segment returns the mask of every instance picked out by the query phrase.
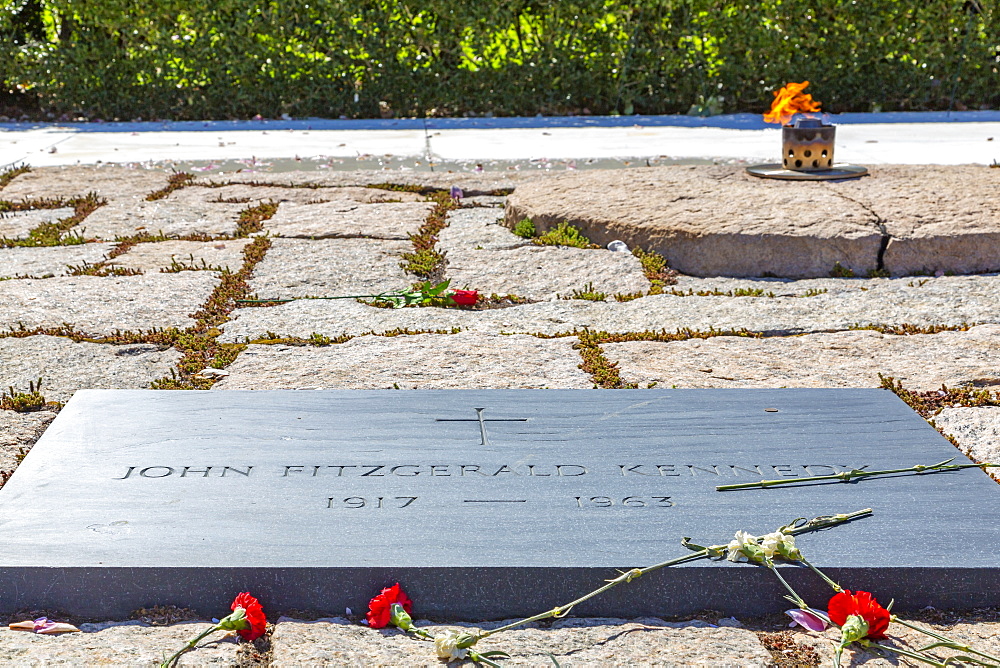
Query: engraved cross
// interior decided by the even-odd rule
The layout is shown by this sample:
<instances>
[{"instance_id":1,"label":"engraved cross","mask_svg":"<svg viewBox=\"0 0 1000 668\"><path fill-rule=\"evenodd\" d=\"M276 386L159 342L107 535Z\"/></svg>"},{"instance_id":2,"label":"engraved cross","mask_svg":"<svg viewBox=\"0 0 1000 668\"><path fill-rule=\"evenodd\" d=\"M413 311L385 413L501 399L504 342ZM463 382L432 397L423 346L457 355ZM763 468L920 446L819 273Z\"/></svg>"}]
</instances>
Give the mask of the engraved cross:
<instances>
[{"instance_id":1,"label":"engraved cross","mask_svg":"<svg viewBox=\"0 0 1000 668\"><path fill-rule=\"evenodd\" d=\"M471 421L479 423L481 434L481 446L490 446L491 444L488 438L486 422L490 421L507 422L526 422L528 418L486 418L482 415L486 408L474 408L477 414L477 418L466 418L462 419L454 418L450 419L442 418L438 418L434 421L442 422L443 421L450 422Z\"/></svg>"}]
</instances>

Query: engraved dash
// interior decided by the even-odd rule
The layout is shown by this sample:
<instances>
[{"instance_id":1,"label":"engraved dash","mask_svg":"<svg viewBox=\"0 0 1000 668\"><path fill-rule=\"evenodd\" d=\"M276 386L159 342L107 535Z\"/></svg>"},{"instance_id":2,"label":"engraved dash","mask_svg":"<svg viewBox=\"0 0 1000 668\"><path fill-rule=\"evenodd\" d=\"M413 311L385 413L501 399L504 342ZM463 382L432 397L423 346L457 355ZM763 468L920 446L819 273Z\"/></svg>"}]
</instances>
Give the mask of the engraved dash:
<instances>
[{"instance_id":1,"label":"engraved dash","mask_svg":"<svg viewBox=\"0 0 1000 668\"><path fill-rule=\"evenodd\" d=\"M502 500L494 499L492 500L463 500L464 503L524 503L528 500Z\"/></svg>"}]
</instances>

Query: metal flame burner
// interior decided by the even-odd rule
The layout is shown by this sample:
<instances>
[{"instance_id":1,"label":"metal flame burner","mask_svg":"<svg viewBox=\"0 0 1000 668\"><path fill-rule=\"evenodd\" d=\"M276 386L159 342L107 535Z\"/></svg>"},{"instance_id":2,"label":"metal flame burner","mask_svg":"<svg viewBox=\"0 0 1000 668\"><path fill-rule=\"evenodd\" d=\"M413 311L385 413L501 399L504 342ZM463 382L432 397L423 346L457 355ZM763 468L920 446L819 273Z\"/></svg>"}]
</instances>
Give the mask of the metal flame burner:
<instances>
[{"instance_id":1,"label":"metal flame burner","mask_svg":"<svg viewBox=\"0 0 1000 668\"><path fill-rule=\"evenodd\" d=\"M782 126L782 163L756 165L747 168L748 173L756 177L792 180L826 180L858 178L868 173L866 168L854 165L834 164L835 125L824 124L817 118L799 117L793 124Z\"/></svg>"}]
</instances>

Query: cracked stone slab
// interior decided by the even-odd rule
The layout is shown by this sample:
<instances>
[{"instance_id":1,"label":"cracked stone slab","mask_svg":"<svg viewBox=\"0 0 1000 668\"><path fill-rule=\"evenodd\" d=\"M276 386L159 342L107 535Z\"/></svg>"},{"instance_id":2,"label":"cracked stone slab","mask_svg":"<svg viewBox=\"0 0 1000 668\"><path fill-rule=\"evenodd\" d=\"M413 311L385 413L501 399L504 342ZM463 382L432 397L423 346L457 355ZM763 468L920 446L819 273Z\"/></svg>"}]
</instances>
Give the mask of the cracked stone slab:
<instances>
[{"instance_id":1,"label":"cracked stone slab","mask_svg":"<svg viewBox=\"0 0 1000 668\"><path fill-rule=\"evenodd\" d=\"M136 244L128 252L113 259L108 265L138 269L145 273L158 272L162 269L169 268L175 263L196 269L213 268L226 268L233 272L238 271L243 263L243 249L252 239L235 239L210 242L172 241Z\"/></svg>"},{"instance_id":2,"label":"cracked stone slab","mask_svg":"<svg viewBox=\"0 0 1000 668\"><path fill-rule=\"evenodd\" d=\"M561 247L531 245L512 249L496 250L455 249L448 253L447 275L453 287L475 289L486 294L512 294L539 300L551 300L570 295L576 290L600 291L608 294L644 292L651 287L643 272L639 260L630 253Z\"/></svg>"},{"instance_id":3,"label":"cracked stone slab","mask_svg":"<svg viewBox=\"0 0 1000 668\"><path fill-rule=\"evenodd\" d=\"M580 357L572 347L573 339L541 339L525 335L502 335L465 332L457 334L425 334L388 337L361 336L341 344L323 347L271 345L250 345L227 369L229 375L214 385L212 389L384 389L515 388L592 388L590 377L579 369Z\"/></svg>"},{"instance_id":4,"label":"cracked stone slab","mask_svg":"<svg viewBox=\"0 0 1000 668\"><path fill-rule=\"evenodd\" d=\"M920 626L945 635L974 648L995 655L1000 655L1000 623L992 622L960 623L947 625L916 622ZM873 651L865 651L853 643L850 649L845 650L842 665L887 668L915 668L928 665L890 652L880 656ZM797 633L795 639L798 644L812 646L819 655L822 665L832 665L839 629L833 627L822 633ZM932 643L935 639L899 624L891 623L888 630L888 639L879 643L893 647L899 647L913 651ZM933 652L941 660L958 653L945 649L938 649ZM898 601L897 606L903 607L906 602ZM910 621L904 612L901 617ZM879 600L884 606L888 602Z\"/></svg>"},{"instance_id":5,"label":"cracked stone slab","mask_svg":"<svg viewBox=\"0 0 1000 668\"><path fill-rule=\"evenodd\" d=\"M194 321L190 316L204 303L218 282L215 272L183 272L178 274L150 274L139 276L107 277L81 276L0 281L0 303L5 307L0 313L0 331L17 328L22 324L27 329L57 327L67 323L92 336L109 335L116 330L135 331L172 327L183 328L193 325Z\"/></svg>"},{"instance_id":6,"label":"cracked stone slab","mask_svg":"<svg viewBox=\"0 0 1000 668\"><path fill-rule=\"evenodd\" d=\"M150 193L166 187L170 173L164 169L106 164L32 168L30 172L18 176L0 192L0 199L46 198L83 196L91 191L109 200L126 199L145 196Z\"/></svg>"},{"instance_id":7,"label":"cracked stone slab","mask_svg":"<svg viewBox=\"0 0 1000 668\"><path fill-rule=\"evenodd\" d=\"M1000 270L1000 174L999 170L980 165L940 166L930 165L887 165L872 168L870 177L857 181L830 184L832 189L865 204L883 220L887 231L891 236L884 257L885 268L894 275L943 272L968 273Z\"/></svg>"},{"instance_id":8,"label":"cracked stone slab","mask_svg":"<svg viewBox=\"0 0 1000 668\"><path fill-rule=\"evenodd\" d=\"M245 308L234 311L221 339L230 342L261 337L267 330L286 336L309 337L314 331L328 336L385 332L397 328L424 329L459 328L484 331L552 334L587 328L598 331L625 332L715 328L782 333L793 333L848 329L855 325L912 325L921 326L1000 322L1000 276L939 277L920 284L923 279L879 279L853 290L823 293L812 297L678 297L669 294L650 296L623 303L559 300L484 311L432 308L378 309L347 300L327 301L302 300L269 308Z\"/></svg>"},{"instance_id":9,"label":"cracked stone slab","mask_svg":"<svg viewBox=\"0 0 1000 668\"><path fill-rule=\"evenodd\" d=\"M521 219L530 218L540 233L566 221L602 247L614 239L662 254L673 269L696 276L761 276L767 274L793 278L826 277L836 262L862 276L876 268L881 236L874 216L861 205L839 196L820 183L762 180L749 176L737 166L665 166L630 170L591 170L556 174L543 181L520 185L508 198L505 213L506 226L513 228Z\"/></svg>"},{"instance_id":10,"label":"cracked stone slab","mask_svg":"<svg viewBox=\"0 0 1000 668\"><path fill-rule=\"evenodd\" d=\"M9 410L0 410L0 471L13 472L19 463L17 457L22 448L30 448L37 440L55 417L56 413L48 410L25 413L20 413Z\"/></svg>"},{"instance_id":11,"label":"cracked stone slab","mask_svg":"<svg viewBox=\"0 0 1000 668\"><path fill-rule=\"evenodd\" d=\"M409 242L365 239L305 240L293 239L275 239L262 262L256 265L250 287L261 298L281 298L307 296L336 296L373 294L409 288L414 279L400 268L401 254L413 251Z\"/></svg>"},{"instance_id":12,"label":"cracked stone slab","mask_svg":"<svg viewBox=\"0 0 1000 668\"><path fill-rule=\"evenodd\" d=\"M42 377L42 393L46 400L65 402L79 389L147 389L153 380L167 376L182 356L173 349L163 350L149 344L110 345L85 342L76 343L66 338L41 335L37 336L0 338L0 387L13 387L21 391L27 391L29 382Z\"/></svg>"},{"instance_id":13,"label":"cracked stone slab","mask_svg":"<svg viewBox=\"0 0 1000 668\"><path fill-rule=\"evenodd\" d=\"M387 184L424 187L448 191L453 186L458 186L469 197L512 188L521 184L542 180L551 177L546 172L492 171L470 172L408 172L369 170L344 171L329 170L325 171L305 171L278 173L258 173L253 175L254 181L277 186L288 185L307 185L331 187L379 185ZM247 174L231 172L213 175L209 178L199 179L199 182L229 183L247 180Z\"/></svg>"},{"instance_id":14,"label":"cracked stone slab","mask_svg":"<svg viewBox=\"0 0 1000 668\"><path fill-rule=\"evenodd\" d=\"M136 621L78 624L82 632L52 636L0 628L0 663L10 666L120 666L154 668L196 636L212 626L208 621L178 624L165 627L152 627ZM235 666L239 664L239 646L232 635L227 636L220 632L205 639L192 651L181 656L177 666Z\"/></svg>"},{"instance_id":15,"label":"cracked stone slab","mask_svg":"<svg viewBox=\"0 0 1000 668\"><path fill-rule=\"evenodd\" d=\"M696 666L721 668L735 665L761 668L771 664L771 656L751 631L736 628L714 627L699 621L670 623L654 618L628 619L559 619L547 630L533 625L505 632L481 641L477 646L478 651L502 650L510 654L511 658L502 660L505 666L536 666L553 665L553 659L566 668L594 668L610 666ZM443 665L436 657L432 643L419 641L397 630L373 630L342 618L330 618L309 622L280 618L272 638L274 668L291 668L295 666L390 666L439 667ZM418 619L415 625L433 633L470 628L469 624L440 626ZM490 629L515 620L482 624L478 628Z\"/></svg>"},{"instance_id":16,"label":"cracked stone slab","mask_svg":"<svg viewBox=\"0 0 1000 668\"><path fill-rule=\"evenodd\" d=\"M729 336L669 342L640 341L602 345L608 359L619 366L623 380L645 387L650 383L687 388L841 387L880 387L879 373L896 378L908 388L921 391L937 389L943 386L1000 385L1000 370L996 363L1000 342L1000 325L991 324L974 327L967 331L946 331L935 334L893 335L870 331L850 331L757 339Z\"/></svg>"},{"instance_id":17,"label":"cracked stone slab","mask_svg":"<svg viewBox=\"0 0 1000 668\"><path fill-rule=\"evenodd\" d=\"M274 236L322 239L329 238L354 238L361 237L400 240L408 240L411 235L416 234L434 207L434 203L424 202L380 203L364 204L347 200L340 200L323 203L313 204L290 204L280 206L276 214L264 223L264 229Z\"/></svg>"},{"instance_id":18,"label":"cracked stone slab","mask_svg":"<svg viewBox=\"0 0 1000 668\"><path fill-rule=\"evenodd\" d=\"M531 242L514 234L501 224L503 218L502 211L494 208L477 207L451 210L447 215L448 226L438 234L438 247L447 253L455 251L476 249L497 250L517 248L529 245Z\"/></svg>"},{"instance_id":19,"label":"cracked stone slab","mask_svg":"<svg viewBox=\"0 0 1000 668\"><path fill-rule=\"evenodd\" d=\"M199 234L216 235L231 235L236 232L239 213L246 208L246 204L187 202L168 197L163 199L152 201L136 198L114 200L94 211L78 226L84 229L86 237L102 240L112 240L145 232L153 235L161 233L168 236L179 236Z\"/></svg>"},{"instance_id":20,"label":"cracked stone slab","mask_svg":"<svg viewBox=\"0 0 1000 668\"><path fill-rule=\"evenodd\" d=\"M110 244L95 243L50 247L22 247L0 248L0 277L29 277L40 278L50 276L65 275L71 266L77 266L87 263L93 264L102 260L114 246Z\"/></svg>"},{"instance_id":21,"label":"cracked stone slab","mask_svg":"<svg viewBox=\"0 0 1000 668\"><path fill-rule=\"evenodd\" d=\"M398 202L424 202L424 197L417 193L351 186L304 188L238 184L220 187L190 186L175 192L170 196L204 202L233 201L242 200L250 204L256 204L268 201L301 205L335 201L351 201L359 203Z\"/></svg>"},{"instance_id":22,"label":"cracked stone slab","mask_svg":"<svg viewBox=\"0 0 1000 668\"><path fill-rule=\"evenodd\" d=\"M17 239L26 238L31 230L44 223L54 223L74 215L74 209L70 207L65 207L54 209L34 209L22 211L16 211L0 212L0 238Z\"/></svg>"},{"instance_id":23,"label":"cracked stone slab","mask_svg":"<svg viewBox=\"0 0 1000 668\"><path fill-rule=\"evenodd\" d=\"M932 422L946 434L950 434L958 441L960 450L975 462L1000 463L1000 406L981 406L979 407L962 407L946 408L931 418ZM1000 468L989 468L985 471L1000 482Z\"/></svg>"}]
</instances>

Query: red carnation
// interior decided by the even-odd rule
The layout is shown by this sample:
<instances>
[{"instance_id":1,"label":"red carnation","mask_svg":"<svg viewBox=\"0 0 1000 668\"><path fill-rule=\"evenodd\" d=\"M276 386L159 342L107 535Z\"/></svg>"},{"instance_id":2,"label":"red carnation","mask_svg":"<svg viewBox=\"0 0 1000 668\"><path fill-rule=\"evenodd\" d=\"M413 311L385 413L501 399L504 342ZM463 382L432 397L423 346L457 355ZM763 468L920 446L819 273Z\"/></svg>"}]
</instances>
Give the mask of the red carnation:
<instances>
[{"instance_id":1,"label":"red carnation","mask_svg":"<svg viewBox=\"0 0 1000 668\"><path fill-rule=\"evenodd\" d=\"M412 610L412 602L397 582L392 587L384 588L378 595L371 599L367 616L368 626L375 629L384 628L390 623L392 604L399 603L408 615Z\"/></svg>"},{"instance_id":2,"label":"red carnation","mask_svg":"<svg viewBox=\"0 0 1000 668\"><path fill-rule=\"evenodd\" d=\"M455 290L449 295L455 304L465 306L472 306L476 304L478 300L478 291L474 290Z\"/></svg>"},{"instance_id":3,"label":"red carnation","mask_svg":"<svg viewBox=\"0 0 1000 668\"><path fill-rule=\"evenodd\" d=\"M235 611L241 607L245 612L245 621L250 624L250 628L237 630L238 634L244 639L251 642L264 634L266 629L266 618L261 605L257 599L248 592L244 592L237 595L231 606L231 610Z\"/></svg>"},{"instance_id":4,"label":"red carnation","mask_svg":"<svg viewBox=\"0 0 1000 668\"><path fill-rule=\"evenodd\" d=\"M886 639L885 633L888 627L891 615L889 611L879 605L870 592L858 591L852 594L849 589L834 595L831 599L828 606L828 614L831 621L838 626L844 627L850 616L856 616L861 618L869 625L865 638L876 640Z\"/></svg>"}]
</instances>

